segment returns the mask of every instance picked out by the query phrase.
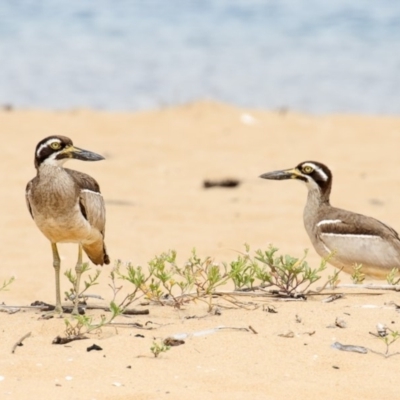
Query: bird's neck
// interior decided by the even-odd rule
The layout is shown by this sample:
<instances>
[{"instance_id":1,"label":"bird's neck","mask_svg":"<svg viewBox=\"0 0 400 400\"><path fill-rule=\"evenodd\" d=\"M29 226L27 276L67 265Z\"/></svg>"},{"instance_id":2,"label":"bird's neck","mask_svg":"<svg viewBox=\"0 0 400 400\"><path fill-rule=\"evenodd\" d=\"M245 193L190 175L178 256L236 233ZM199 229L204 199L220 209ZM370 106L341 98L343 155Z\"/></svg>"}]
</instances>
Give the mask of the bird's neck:
<instances>
[{"instance_id":1,"label":"bird's neck","mask_svg":"<svg viewBox=\"0 0 400 400\"><path fill-rule=\"evenodd\" d=\"M330 206L330 200L329 202L330 193L330 189L324 192L317 188L309 189L308 194L307 201L304 210L303 217L305 228L310 237L313 234L314 228L317 222L318 215L318 211L321 207L326 206Z\"/></svg>"},{"instance_id":2,"label":"bird's neck","mask_svg":"<svg viewBox=\"0 0 400 400\"><path fill-rule=\"evenodd\" d=\"M63 167L55 165L43 164L37 170L37 176L39 179L39 185L44 185L54 194L58 193L63 194L67 190L72 190L69 188L74 187L73 181L67 171Z\"/></svg>"},{"instance_id":3,"label":"bird's neck","mask_svg":"<svg viewBox=\"0 0 400 400\"><path fill-rule=\"evenodd\" d=\"M58 165L42 163L37 169L37 176L52 176L57 175L55 174L65 173L65 171L63 167Z\"/></svg>"}]
</instances>

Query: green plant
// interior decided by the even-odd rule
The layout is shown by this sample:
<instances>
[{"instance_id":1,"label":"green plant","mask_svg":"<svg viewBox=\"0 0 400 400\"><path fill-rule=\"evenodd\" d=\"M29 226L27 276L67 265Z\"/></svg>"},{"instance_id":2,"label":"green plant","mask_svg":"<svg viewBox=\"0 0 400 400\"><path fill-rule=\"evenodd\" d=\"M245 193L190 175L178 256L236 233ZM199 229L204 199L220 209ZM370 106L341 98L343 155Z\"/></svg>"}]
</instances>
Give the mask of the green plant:
<instances>
[{"instance_id":1,"label":"green plant","mask_svg":"<svg viewBox=\"0 0 400 400\"><path fill-rule=\"evenodd\" d=\"M124 264L121 260L117 260L113 270L111 271L110 275L111 283L109 285L113 291L113 301L116 302L117 295L122 288L122 286L117 286L116 281L117 278L123 281L126 281L133 285L133 291L129 292L117 306L123 310L130 306L136 299L139 291L145 291L145 287L146 283L151 277L151 273L149 272L145 275L143 271L141 266L134 267L130 262ZM125 270L121 271L124 266Z\"/></svg>"},{"instance_id":2,"label":"green plant","mask_svg":"<svg viewBox=\"0 0 400 400\"><path fill-rule=\"evenodd\" d=\"M197 255L195 249L192 250L192 255L186 264L188 271L194 278L193 284L196 291L196 298L201 300L203 297L207 297L208 312L211 312L213 308L213 297L218 287L227 283L230 278L229 274L227 272L227 267L214 262L210 257L201 260Z\"/></svg>"},{"instance_id":3,"label":"green plant","mask_svg":"<svg viewBox=\"0 0 400 400\"><path fill-rule=\"evenodd\" d=\"M84 281L84 287L80 293L76 293L76 276L71 269L67 269L64 274L72 285L69 292L65 292L65 296L70 300L73 300L76 296L84 298L84 294L89 288L93 286L98 285L98 279L101 273L100 269L96 269L95 273L93 276L89 274L88 279ZM82 266L82 276L87 272L91 270L89 263L84 263Z\"/></svg>"},{"instance_id":4,"label":"green plant","mask_svg":"<svg viewBox=\"0 0 400 400\"><path fill-rule=\"evenodd\" d=\"M176 259L176 252L172 250L172 251L162 253L161 255L154 258L149 262L149 270L152 277L146 293L146 297L163 305L166 303L162 299L162 297L168 298L168 296L175 300L173 289L176 283L172 278L175 272L174 268Z\"/></svg>"},{"instance_id":5,"label":"green plant","mask_svg":"<svg viewBox=\"0 0 400 400\"><path fill-rule=\"evenodd\" d=\"M250 258L249 252L250 248L248 244L245 244L245 253L238 256L237 260L232 261L230 264L230 269L228 273L229 278L234 282L235 290L239 290L245 288L252 288L256 278L262 276L259 274L260 270L258 265L255 261ZM227 269L226 264L224 264L226 269Z\"/></svg>"},{"instance_id":6,"label":"green plant","mask_svg":"<svg viewBox=\"0 0 400 400\"><path fill-rule=\"evenodd\" d=\"M134 267L129 263L126 267L127 273L120 272L122 264L120 260L114 270L114 274L112 277L112 287L115 295L121 289L116 286L114 278L115 274L120 279L128 281L133 284L134 290L121 302L120 306L126 306L132 302L140 291L150 300L162 305L171 304L179 309L186 300L185 296L193 286L193 276L188 272L187 268L179 268L176 264L176 252L171 250L153 258L148 264L148 272L145 276L141 267Z\"/></svg>"},{"instance_id":7,"label":"green plant","mask_svg":"<svg viewBox=\"0 0 400 400\"><path fill-rule=\"evenodd\" d=\"M344 268L334 270L333 275L329 275L328 278L327 284L324 287L328 285L329 285L333 288L334 288L338 285L340 281L339 276L343 269Z\"/></svg>"},{"instance_id":8,"label":"green plant","mask_svg":"<svg viewBox=\"0 0 400 400\"><path fill-rule=\"evenodd\" d=\"M8 290L9 287L15 279L16 278L12 277L7 280L4 280L3 283L0 287L0 291L4 291Z\"/></svg>"},{"instance_id":9,"label":"green plant","mask_svg":"<svg viewBox=\"0 0 400 400\"><path fill-rule=\"evenodd\" d=\"M388 283L392 285L397 285L400 283L399 270L398 268L393 268L386 278Z\"/></svg>"},{"instance_id":10,"label":"green plant","mask_svg":"<svg viewBox=\"0 0 400 400\"><path fill-rule=\"evenodd\" d=\"M365 279L365 275L362 271L363 266L361 265L363 264L355 264L353 268L354 270L352 275L351 276L352 280L354 284L362 284Z\"/></svg>"},{"instance_id":11,"label":"green plant","mask_svg":"<svg viewBox=\"0 0 400 400\"><path fill-rule=\"evenodd\" d=\"M111 314L108 318L104 315L101 314L100 321L94 322L93 317L86 315L74 315L72 321L66 318L64 319L65 327L66 325L65 332L67 338L79 338L93 331L97 331L101 329L104 325L110 324L117 316L121 314L123 310L117 306L114 302L110 302L110 308Z\"/></svg>"},{"instance_id":12,"label":"green plant","mask_svg":"<svg viewBox=\"0 0 400 400\"><path fill-rule=\"evenodd\" d=\"M226 283L230 278L226 270L226 266L221 266L213 261L210 257L202 259L197 256L195 248L193 249L191 256L181 268L176 263L176 251L171 251L154 258L149 264L151 279L149 284L144 287L144 292L148 298L163 305L172 304L179 309L186 301L202 300L206 296L209 312L213 307L212 301L216 288ZM195 289L195 293L190 291Z\"/></svg>"},{"instance_id":13,"label":"green plant","mask_svg":"<svg viewBox=\"0 0 400 400\"><path fill-rule=\"evenodd\" d=\"M384 343L386 347L385 355L388 355L390 346L399 339L400 339L400 334L398 331L394 331L390 330L390 332L384 337L380 337L380 338Z\"/></svg>"},{"instance_id":14,"label":"green plant","mask_svg":"<svg viewBox=\"0 0 400 400\"><path fill-rule=\"evenodd\" d=\"M312 269L305 260L307 253L306 249L302 258L295 258L288 255L275 256L278 249L270 245L268 250L264 252L260 250L256 250L256 259L264 264L266 268L257 270L257 276L261 277L266 282L277 287L283 294L290 295L297 293L305 293L309 286L321 278L320 273L326 269L327 259L322 259L319 268Z\"/></svg>"},{"instance_id":15,"label":"green plant","mask_svg":"<svg viewBox=\"0 0 400 400\"><path fill-rule=\"evenodd\" d=\"M166 352L169 350L170 350L170 346L166 345L162 342L158 342L154 341L150 349L156 359L161 353Z\"/></svg>"},{"instance_id":16,"label":"green plant","mask_svg":"<svg viewBox=\"0 0 400 400\"><path fill-rule=\"evenodd\" d=\"M398 331L394 331L387 327L386 325L382 324L377 324L377 334L375 333L370 332L371 334L379 339L384 343L386 348L384 353L379 352L372 350L371 351L378 354L382 355L385 357L389 357L391 356L400 354L399 352L391 353L389 353L390 347L393 343L400 339L400 332Z\"/></svg>"}]
</instances>

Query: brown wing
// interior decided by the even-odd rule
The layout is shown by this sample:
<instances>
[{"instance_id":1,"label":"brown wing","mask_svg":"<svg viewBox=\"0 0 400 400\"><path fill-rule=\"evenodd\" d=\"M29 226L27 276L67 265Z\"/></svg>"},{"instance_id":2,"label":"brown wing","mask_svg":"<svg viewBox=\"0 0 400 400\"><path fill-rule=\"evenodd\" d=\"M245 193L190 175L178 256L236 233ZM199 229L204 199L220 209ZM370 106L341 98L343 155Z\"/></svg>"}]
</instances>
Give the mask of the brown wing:
<instances>
[{"instance_id":1,"label":"brown wing","mask_svg":"<svg viewBox=\"0 0 400 400\"><path fill-rule=\"evenodd\" d=\"M100 192L100 188L95 179L88 175L78 171L67 169L65 169L73 178L80 190L80 194L79 201L82 214L92 226L100 231L104 238L105 230L105 225L106 215L104 201Z\"/></svg>"},{"instance_id":2,"label":"brown wing","mask_svg":"<svg viewBox=\"0 0 400 400\"><path fill-rule=\"evenodd\" d=\"M33 182L35 178L28 182L28 183L26 187L25 194L25 196L27 207L29 211L32 218L34 218L33 215L32 210L29 199L29 195L32 185Z\"/></svg>"},{"instance_id":3,"label":"brown wing","mask_svg":"<svg viewBox=\"0 0 400 400\"><path fill-rule=\"evenodd\" d=\"M341 223L324 224L318 227L319 233L323 234L328 232L339 235L341 234L348 235L359 235L380 236L385 239L400 240L398 233L393 228L374 218L360 214L348 212L338 208L333 208L331 209L334 214L333 220L339 220ZM327 220L326 215L320 215L320 220Z\"/></svg>"},{"instance_id":4,"label":"brown wing","mask_svg":"<svg viewBox=\"0 0 400 400\"><path fill-rule=\"evenodd\" d=\"M319 238L327 250L337 252L336 258L341 262L347 265L361 264L366 268L365 273L372 276L378 277L385 276L395 267L400 267L400 240L396 231L387 225L373 218L354 213L344 212L340 209L335 209L334 217L330 218L324 217L321 221L316 233Z\"/></svg>"}]
</instances>

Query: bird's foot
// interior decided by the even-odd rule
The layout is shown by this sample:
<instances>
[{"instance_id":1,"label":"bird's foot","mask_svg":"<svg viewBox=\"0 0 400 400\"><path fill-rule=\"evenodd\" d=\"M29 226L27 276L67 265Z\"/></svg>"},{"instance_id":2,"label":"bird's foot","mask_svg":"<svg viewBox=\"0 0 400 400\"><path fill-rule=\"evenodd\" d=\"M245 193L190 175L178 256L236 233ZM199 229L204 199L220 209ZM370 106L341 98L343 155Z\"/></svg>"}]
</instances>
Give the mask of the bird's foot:
<instances>
[{"instance_id":1,"label":"bird's foot","mask_svg":"<svg viewBox=\"0 0 400 400\"><path fill-rule=\"evenodd\" d=\"M71 315L75 316L77 315L81 315L85 314L85 312L84 308L80 307L76 304L75 304L72 310Z\"/></svg>"},{"instance_id":2,"label":"bird's foot","mask_svg":"<svg viewBox=\"0 0 400 400\"><path fill-rule=\"evenodd\" d=\"M62 318L63 316L63 312L64 312L61 306L56 306L55 308L45 312L41 317L41 319L50 319L54 317L57 317Z\"/></svg>"}]
</instances>

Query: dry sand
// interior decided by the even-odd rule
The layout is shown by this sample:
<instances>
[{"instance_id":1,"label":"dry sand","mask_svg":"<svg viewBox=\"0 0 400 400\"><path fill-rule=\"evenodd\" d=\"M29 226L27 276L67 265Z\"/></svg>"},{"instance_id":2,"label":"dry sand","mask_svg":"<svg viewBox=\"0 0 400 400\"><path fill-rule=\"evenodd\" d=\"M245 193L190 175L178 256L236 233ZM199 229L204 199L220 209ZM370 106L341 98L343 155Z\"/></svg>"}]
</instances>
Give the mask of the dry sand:
<instances>
[{"instance_id":1,"label":"dry sand","mask_svg":"<svg viewBox=\"0 0 400 400\"><path fill-rule=\"evenodd\" d=\"M69 135L76 145L104 155L107 160L97 163L69 162L68 166L91 174L99 181L107 206L106 241L112 261L119 259L144 266L153 256L169 249L177 249L179 262L184 262L194 246L200 256L212 256L217 262L234 260L246 241L254 250L272 243L286 253L299 257L305 248L310 248L308 260L314 267L320 263L303 228L302 213L306 198L306 188L293 182L275 182L258 179L260 173L294 166L307 159L325 162L332 169L334 176L332 204L376 217L400 230L400 218L398 210L400 118L338 115L320 116L241 109L211 102L198 103L141 113L117 113L76 110L61 112L20 110L0 113L2 212L0 218L2 264L0 282L12 276L17 278L8 291L0 292L1 301L9 305L28 305L35 300L54 302L54 276L49 243L36 227L25 206L24 185L34 176L33 155L37 141L51 134ZM206 305L200 302L179 310L150 304L150 316L136 316L132 321L142 323L150 320L164 325L154 331L143 331L133 328L103 328L102 332L64 346L52 345L52 340L65 332L64 319L42 320L39 312L29 310L10 315L0 312L1 329L0 398L21 399L306 399L389 399L397 398L399 356L386 359L378 355L341 352L330 347L333 342L359 345L383 351L385 344L368 333L380 322L400 331L399 314L386 303L400 301L397 293L389 292L379 295L348 295L334 303L322 303L318 297L299 303L265 302L274 305L278 313L272 314L261 310L222 309L222 315L191 319L183 317L206 315ZM254 326L258 335L240 331L224 331L187 339L185 346L175 347L155 360L149 351L154 337L162 338L181 332L194 332L223 325L239 327ZM203 179L238 178L243 182L237 189L202 189ZM74 267L77 252L76 245L59 245L63 270ZM100 285L91 290L111 300L108 276L111 265L103 268ZM33 332L12 355L12 345L27 332ZM347 321L347 328L327 328L338 317ZM86 348L95 342L103 351L86 352ZM277 336L289 330L296 335L292 338ZM391 351L400 351L400 343L394 343ZM68 289L68 281L63 276L62 289ZM342 283L350 282L349 276L341 275Z\"/></svg>"}]
</instances>

